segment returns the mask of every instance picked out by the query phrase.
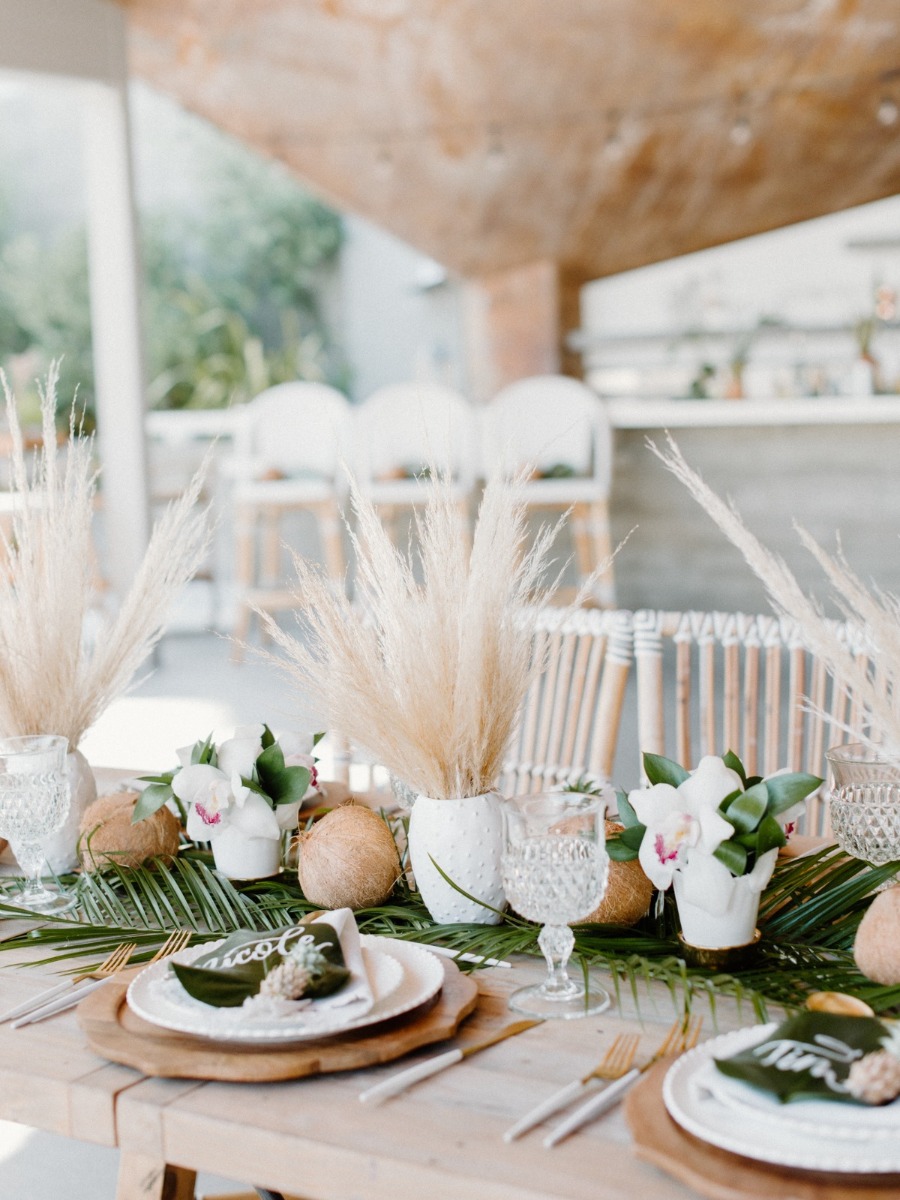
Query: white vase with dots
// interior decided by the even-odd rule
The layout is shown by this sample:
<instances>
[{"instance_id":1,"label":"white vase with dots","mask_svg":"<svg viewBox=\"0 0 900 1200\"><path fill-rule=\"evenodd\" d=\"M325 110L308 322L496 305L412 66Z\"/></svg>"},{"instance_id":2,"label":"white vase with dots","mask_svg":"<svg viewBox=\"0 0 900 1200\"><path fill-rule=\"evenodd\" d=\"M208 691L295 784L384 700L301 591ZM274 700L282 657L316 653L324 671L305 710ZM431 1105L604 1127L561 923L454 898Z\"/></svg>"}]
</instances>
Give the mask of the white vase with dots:
<instances>
[{"instance_id":1,"label":"white vase with dots","mask_svg":"<svg viewBox=\"0 0 900 1200\"><path fill-rule=\"evenodd\" d=\"M502 880L503 824L500 795L491 792L467 798L437 799L421 795L416 797L410 817L408 835L410 862L421 897L433 920L439 924L475 923L498 924L506 904Z\"/></svg>"}]
</instances>

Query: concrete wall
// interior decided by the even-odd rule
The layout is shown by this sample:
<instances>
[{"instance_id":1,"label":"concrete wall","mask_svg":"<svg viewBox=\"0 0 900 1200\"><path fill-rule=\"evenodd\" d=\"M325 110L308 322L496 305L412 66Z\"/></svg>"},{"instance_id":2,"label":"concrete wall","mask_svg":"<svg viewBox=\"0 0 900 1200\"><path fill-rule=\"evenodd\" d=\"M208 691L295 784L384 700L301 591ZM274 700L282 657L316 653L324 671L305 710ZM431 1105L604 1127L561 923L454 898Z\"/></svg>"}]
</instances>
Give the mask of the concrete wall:
<instances>
[{"instance_id":1,"label":"concrete wall","mask_svg":"<svg viewBox=\"0 0 900 1200\"><path fill-rule=\"evenodd\" d=\"M793 531L794 518L830 550L839 531L846 557L863 579L900 594L900 424L896 425L679 430L676 439L688 461L721 496L730 495L748 525L770 549L780 552L807 588L824 600L828 586ZM680 484L645 447L645 430L616 431L612 510L614 541L638 526L616 561L617 601L623 608L647 607L769 611L763 589L735 549ZM661 445L665 432L651 430L648 434Z\"/></svg>"}]
</instances>

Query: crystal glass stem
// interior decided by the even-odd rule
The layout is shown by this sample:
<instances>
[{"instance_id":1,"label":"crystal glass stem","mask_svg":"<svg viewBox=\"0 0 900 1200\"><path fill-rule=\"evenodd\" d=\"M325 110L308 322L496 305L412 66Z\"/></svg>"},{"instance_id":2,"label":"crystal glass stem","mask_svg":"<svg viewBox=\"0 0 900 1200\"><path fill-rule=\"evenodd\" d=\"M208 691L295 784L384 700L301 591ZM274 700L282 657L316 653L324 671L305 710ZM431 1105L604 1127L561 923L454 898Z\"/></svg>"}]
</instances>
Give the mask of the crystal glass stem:
<instances>
[{"instance_id":1,"label":"crystal glass stem","mask_svg":"<svg viewBox=\"0 0 900 1200\"><path fill-rule=\"evenodd\" d=\"M568 977L567 966L575 941L573 933L567 925L558 925L548 924L543 927L538 939L538 944L545 957L548 968L548 976L543 985L545 992L549 995L562 998L582 994L582 990Z\"/></svg>"}]
</instances>

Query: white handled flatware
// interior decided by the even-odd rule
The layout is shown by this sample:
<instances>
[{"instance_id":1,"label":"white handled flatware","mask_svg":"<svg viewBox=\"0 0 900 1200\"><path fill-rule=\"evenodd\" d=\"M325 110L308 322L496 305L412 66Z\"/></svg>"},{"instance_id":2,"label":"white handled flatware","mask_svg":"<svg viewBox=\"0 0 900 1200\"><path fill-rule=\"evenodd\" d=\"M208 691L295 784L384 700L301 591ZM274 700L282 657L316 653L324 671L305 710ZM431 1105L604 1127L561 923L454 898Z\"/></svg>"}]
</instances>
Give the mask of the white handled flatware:
<instances>
[{"instance_id":1,"label":"white handled flatware","mask_svg":"<svg viewBox=\"0 0 900 1200\"><path fill-rule=\"evenodd\" d=\"M469 1046L454 1049L399 1072L385 1080L367 1089L360 1094L359 1098L362 1103L376 1103L398 1094L414 1084L447 1068L480 1051L542 1023L541 1019L529 1019L510 1024L484 1040Z\"/></svg>"},{"instance_id":2,"label":"white handled flatware","mask_svg":"<svg viewBox=\"0 0 900 1200\"><path fill-rule=\"evenodd\" d=\"M56 1014L77 1006L83 999L106 982L108 977L103 977L86 983L75 988L64 995L43 1005L11 1022L11 1028L16 1029L32 1023L36 1023Z\"/></svg>"},{"instance_id":3,"label":"white handled flatware","mask_svg":"<svg viewBox=\"0 0 900 1200\"><path fill-rule=\"evenodd\" d=\"M647 1062L638 1067L634 1067L618 1080L612 1083L605 1089L592 1097L556 1126L543 1142L544 1147L551 1148L592 1119L613 1107L637 1080L645 1072L659 1060L671 1054L677 1054L694 1047L698 1042L703 1018L697 1018L692 1021L678 1019L670 1029L660 1046Z\"/></svg>"},{"instance_id":4,"label":"white handled flatware","mask_svg":"<svg viewBox=\"0 0 900 1200\"><path fill-rule=\"evenodd\" d=\"M126 964L136 947L134 943L119 943L98 968L75 975L67 979L9 1010L0 1016L0 1022L14 1020L43 1008L60 997L75 995L74 989L85 980L107 977L114 974Z\"/></svg>"},{"instance_id":5,"label":"white handled flatware","mask_svg":"<svg viewBox=\"0 0 900 1200\"><path fill-rule=\"evenodd\" d=\"M502 1135L505 1141L511 1142L584 1093L594 1079L610 1081L619 1079L631 1068L640 1040L639 1034L617 1036L608 1049L602 1061L588 1073L564 1086L532 1109Z\"/></svg>"}]
</instances>

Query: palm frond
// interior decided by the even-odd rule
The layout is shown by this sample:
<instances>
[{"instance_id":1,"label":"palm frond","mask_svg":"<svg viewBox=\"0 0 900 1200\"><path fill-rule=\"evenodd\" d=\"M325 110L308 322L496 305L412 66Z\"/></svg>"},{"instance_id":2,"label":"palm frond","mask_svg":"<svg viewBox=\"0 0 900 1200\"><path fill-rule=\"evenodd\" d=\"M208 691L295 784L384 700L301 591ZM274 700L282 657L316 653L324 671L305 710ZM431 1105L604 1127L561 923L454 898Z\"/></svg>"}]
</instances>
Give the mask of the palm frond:
<instances>
[{"instance_id":1,"label":"palm frond","mask_svg":"<svg viewBox=\"0 0 900 1200\"><path fill-rule=\"evenodd\" d=\"M637 1009L650 985L666 988L676 1008L689 1011L694 1003L707 1003L714 1017L717 998L726 996L749 1008L757 1019L766 1019L770 1005L789 1011L800 1007L811 991L844 991L866 1000L878 1013L900 1014L900 987L880 987L856 969L851 950L856 929L874 892L897 872L898 863L872 867L831 846L807 856L780 861L763 898L759 922L764 934L759 953L746 967L726 974L689 967L681 956L673 901L669 897L659 918L650 915L634 927L592 924L575 925L575 956L583 965L607 968L619 1000L627 989ZM133 869L117 865L70 880L80 898L76 917L46 918L38 928L1 940L0 950L39 949L41 965L75 964L69 970L85 969L85 959L97 964L122 939L137 942L136 964L149 959L173 927L192 928L196 943L218 938L237 929L266 930L293 923L315 908L303 897L295 876L244 884L229 882L213 869L209 852L192 850ZM433 943L487 958L538 955L538 926L511 913L498 925L434 925L420 897L403 877L389 903L357 912L359 928L365 933ZM22 914L14 903L18 881L0 883L0 917Z\"/></svg>"}]
</instances>

